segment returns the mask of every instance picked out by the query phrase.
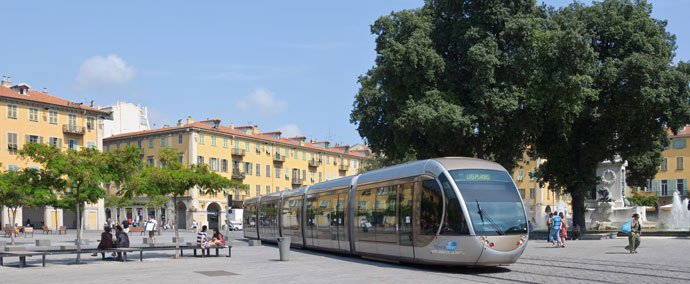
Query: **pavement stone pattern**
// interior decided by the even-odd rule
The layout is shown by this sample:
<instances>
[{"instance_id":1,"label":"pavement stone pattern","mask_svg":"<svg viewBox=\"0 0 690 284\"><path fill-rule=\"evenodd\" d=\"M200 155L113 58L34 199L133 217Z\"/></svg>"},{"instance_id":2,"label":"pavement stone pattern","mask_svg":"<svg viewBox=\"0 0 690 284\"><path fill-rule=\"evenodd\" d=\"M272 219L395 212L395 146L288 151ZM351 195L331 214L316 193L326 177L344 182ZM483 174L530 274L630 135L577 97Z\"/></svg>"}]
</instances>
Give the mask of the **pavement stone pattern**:
<instances>
[{"instance_id":1,"label":"pavement stone pattern","mask_svg":"<svg viewBox=\"0 0 690 284\"><path fill-rule=\"evenodd\" d=\"M289 283L511 283L690 283L690 270L688 263L690 252L690 238L648 237L642 236L642 244L637 254L630 254L624 250L628 238L597 240L568 241L565 248L554 248L542 240L530 240L526 251L516 264L490 268L439 267L407 264L397 264L309 250L291 249L289 261L279 261L278 246L264 242L262 246L249 247L241 232L230 232L235 239L231 257L186 257L177 260L172 259L173 251L146 252L142 263L133 255L128 262L103 261L98 257L82 254L82 258L87 264L73 265L76 255L61 255L47 256L45 268L41 267L40 257L27 258L28 268L18 269L18 258L5 258L5 266L0 267L0 283L101 283L112 281L123 283L185 283L196 282L269 283L274 282ZM54 247L74 240L75 235L73 231L66 236L36 234L34 238L18 238L19 243L32 247L36 239L49 239ZM157 237L157 243L171 244L174 234L170 230ZM93 248L100 232L90 231L84 234ZM137 234L131 235L132 246L142 246L144 237ZM180 236L187 240L194 240L195 233L184 231Z\"/></svg>"}]
</instances>

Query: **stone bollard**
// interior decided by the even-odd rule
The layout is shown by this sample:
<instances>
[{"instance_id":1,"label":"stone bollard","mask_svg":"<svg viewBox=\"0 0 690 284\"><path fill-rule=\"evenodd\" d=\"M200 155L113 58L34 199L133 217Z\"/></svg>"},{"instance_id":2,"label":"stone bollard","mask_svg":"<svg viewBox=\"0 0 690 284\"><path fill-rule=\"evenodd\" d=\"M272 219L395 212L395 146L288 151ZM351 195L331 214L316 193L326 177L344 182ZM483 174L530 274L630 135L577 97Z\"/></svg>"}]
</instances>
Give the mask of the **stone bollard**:
<instances>
[{"instance_id":1,"label":"stone bollard","mask_svg":"<svg viewBox=\"0 0 690 284\"><path fill-rule=\"evenodd\" d=\"M49 240L38 240L38 238L35 242L36 246L49 246L51 245L51 241Z\"/></svg>"},{"instance_id":2,"label":"stone bollard","mask_svg":"<svg viewBox=\"0 0 690 284\"><path fill-rule=\"evenodd\" d=\"M248 240L249 247L250 246L261 246L261 240Z\"/></svg>"}]
</instances>

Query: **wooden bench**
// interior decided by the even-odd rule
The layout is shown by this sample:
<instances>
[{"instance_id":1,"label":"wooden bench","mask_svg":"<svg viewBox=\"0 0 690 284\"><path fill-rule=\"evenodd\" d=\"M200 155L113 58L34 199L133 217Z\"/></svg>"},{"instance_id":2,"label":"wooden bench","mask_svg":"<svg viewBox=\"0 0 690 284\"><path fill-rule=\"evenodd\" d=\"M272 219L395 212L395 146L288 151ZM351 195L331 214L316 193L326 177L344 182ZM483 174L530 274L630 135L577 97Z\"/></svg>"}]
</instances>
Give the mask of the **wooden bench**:
<instances>
[{"instance_id":1,"label":"wooden bench","mask_svg":"<svg viewBox=\"0 0 690 284\"><path fill-rule=\"evenodd\" d=\"M219 250L222 249L228 249L228 253L227 257L231 257L231 250L232 246L231 245L221 246L214 246L206 248L202 248L194 245L195 246L180 246L180 255L184 257L183 250L186 249L192 249L194 252L194 256L197 256L197 250L201 250L201 257L207 256L211 256L210 251L211 249L215 249L215 256L218 257L219 255Z\"/></svg>"},{"instance_id":2,"label":"wooden bench","mask_svg":"<svg viewBox=\"0 0 690 284\"><path fill-rule=\"evenodd\" d=\"M52 229L51 229L47 226L42 226L43 235L44 234L52 234Z\"/></svg>"},{"instance_id":3,"label":"wooden bench","mask_svg":"<svg viewBox=\"0 0 690 284\"><path fill-rule=\"evenodd\" d=\"M63 231L66 235L67 233L67 228L64 226L60 226L58 229L59 234L62 234Z\"/></svg>"},{"instance_id":4,"label":"wooden bench","mask_svg":"<svg viewBox=\"0 0 690 284\"><path fill-rule=\"evenodd\" d=\"M28 234L31 234L32 239L33 238L34 232L34 228L32 227L25 227L23 231L24 237L28 237Z\"/></svg>"},{"instance_id":5,"label":"wooden bench","mask_svg":"<svg viewBox=\"0 0 690 284\"><path fill-rule=\"evenodd\" d=\"M136 227L130 226L129 234L131 235L132 232L140 232L140 235L143 235L144 234L143 227L140 226Z\"/></svg>"}]
</instances>

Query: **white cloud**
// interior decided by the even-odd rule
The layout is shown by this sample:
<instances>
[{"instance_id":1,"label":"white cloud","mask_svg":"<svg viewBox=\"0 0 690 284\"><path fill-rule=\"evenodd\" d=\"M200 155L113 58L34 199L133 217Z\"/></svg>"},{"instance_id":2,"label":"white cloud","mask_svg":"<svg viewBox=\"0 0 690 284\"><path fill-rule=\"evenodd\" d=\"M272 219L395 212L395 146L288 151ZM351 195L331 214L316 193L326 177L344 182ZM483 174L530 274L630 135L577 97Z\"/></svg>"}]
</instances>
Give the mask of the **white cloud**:
<instances>
[{"instance_id":1,"label":"white cloud","mask_svg":"<svg viewBox=\"0 0 690 284\"><path fill-rule=\"evenodd\" d=\"M237 101L236 106L239 110L246 112L251 111L258 111L262 115L275 115L284 113L288 108L287 102L282 101L275 98L273 94L268 90L261 88L255 90L244 98Z\"/></svg>"},{"instance_id":2,"label":"white cloud","mask_svg":"<svg viewBox=\"0 0 690 284\"><path fill-rule=\"evenodd\" d=\"M132 80L135 75L135 71L132 66L128 66L124 60L114 54L111 54L106 57L96 56L89 58L82 63L75 81L76 89L83 89L98 88L105 87L122 85Z\"/></svg>"},{"instance_id":3,"label":"white cloud","mask_svg":"<svg viewBox=\"0 0 690 284\"><path fill-rule=\"evenodd\" d=\"M280 127L277 130L281 132L281 136L287 138L301 135L301 132L299 128L296 124L288 124Z\"/></svg>"}]
</instances>

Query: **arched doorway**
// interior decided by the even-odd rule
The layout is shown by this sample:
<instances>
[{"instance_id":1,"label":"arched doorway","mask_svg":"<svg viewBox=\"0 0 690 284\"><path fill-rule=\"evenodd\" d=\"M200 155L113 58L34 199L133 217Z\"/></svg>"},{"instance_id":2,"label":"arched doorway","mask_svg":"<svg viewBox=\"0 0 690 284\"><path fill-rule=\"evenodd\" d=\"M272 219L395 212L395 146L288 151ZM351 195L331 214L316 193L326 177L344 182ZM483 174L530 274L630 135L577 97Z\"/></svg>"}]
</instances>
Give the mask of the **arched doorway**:
<instances>
[{"instance_id":1,"label":"arched doorway","mask_svg":"<svg viewBox=\"0 0 690 284\"><path fill-rule=\"evenodd\" d=\"M178 202L176 207L176 211L177 225L178 229L187 229L187 220L186 213L187 209L186 205L182 202Z\"/></svg>"},{"instance_id":2,"label":"arched doorway","mask_svg":"<svg viewBox=\"0 0 690 284\"><path fill-rule=\"evenodd\" d=\"M207 218L209 226L209 229L220 229L220 214L221 208L219 204L214 202L209 204L207 208Z\"/></svg>"}]
</instances>

